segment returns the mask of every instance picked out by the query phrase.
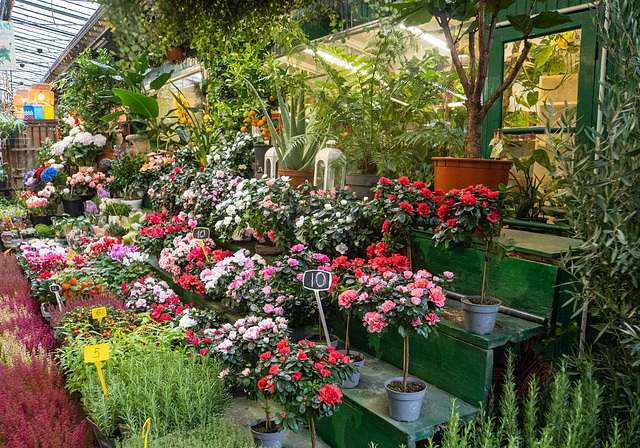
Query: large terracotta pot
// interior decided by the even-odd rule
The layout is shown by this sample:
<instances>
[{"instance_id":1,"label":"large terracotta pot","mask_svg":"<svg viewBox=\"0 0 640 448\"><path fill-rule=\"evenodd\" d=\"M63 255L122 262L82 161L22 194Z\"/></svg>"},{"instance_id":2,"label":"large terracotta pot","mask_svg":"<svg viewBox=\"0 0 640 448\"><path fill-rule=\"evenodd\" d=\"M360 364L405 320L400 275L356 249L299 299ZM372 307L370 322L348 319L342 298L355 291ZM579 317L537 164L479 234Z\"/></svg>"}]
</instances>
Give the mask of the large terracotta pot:
<instances>
[{"instance_id":1,"label":"large terracotta pot","mask_svg":"<svg viewBox=\"0 0 640 448\"><path fill-rule=\"evenodd\" d=\"M171 47L171 49L167 51L166 55L168 61L178 61L182 59L182 49L183 48L174 46L175 47Z\"/></svg>"},{"instance_id":2,"label":"large terracotta pot","mask_svg":"<svg viewBox=\"0 0 640 448\"><path fill-rule=\"evenodd\" d=\"M289 170L279 169L278 174L280 177L285 176L289 177L290 179L289 183L292 188L297 189L306 181L313 183L313 179L314 171L305 171Z\"/></svg>"},{"instance_id":3,"label":"large terracotta pot","mask_svg":"<svg viewBox=\"0 0 640 448\"><path fill-rule=\"evenodd\" d=\"M482 184L491 189L498 189L500 184L508 184L512 161L472 158L474 159L443 157L434 157L434 189L440 189L446 192L455 188L460 189L465 188L470 185Z\"/></svg>"}]
</instances>

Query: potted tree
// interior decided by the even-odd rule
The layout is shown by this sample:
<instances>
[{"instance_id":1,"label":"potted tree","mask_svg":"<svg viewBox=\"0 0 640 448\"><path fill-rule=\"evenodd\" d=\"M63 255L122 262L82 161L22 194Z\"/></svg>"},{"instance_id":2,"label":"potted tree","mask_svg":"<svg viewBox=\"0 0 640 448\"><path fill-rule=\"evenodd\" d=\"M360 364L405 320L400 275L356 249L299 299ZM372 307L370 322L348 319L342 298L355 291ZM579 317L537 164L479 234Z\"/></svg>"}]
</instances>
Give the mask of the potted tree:
<instances>
[{"instance_id":1,"label":"potted tree","mask_svg":"<svg viewBox=\"0 0 640 448\"><path fill-rule=\"evenodd\" d=\"M527 14L507 15L507 19L516 31L522 33L522 47L518 58L504 75L502 84L494 91L488 94L484 92L489 66L489 62L495 39L496 27L500 13L514 3L509 0L455 0L447 3L437 0L404 0L394 4L397 8L401 19L408 25L416 25L428 22L434 18L442 29L455 68L466 97L465 103L467 110L467 132L465 140L465 159L441 158L434 158L434 187L446 191L455 188L460 188L481 183L491 188L498 188L500 183L507 184L511 161L495 161L482 158L482 124L489 110L505 91L512 84L526 60L532 45L529 39L535 29L546 29L572 21L569 17L556 11L545 11L534 16L532 14L535 1L531 1L531 7ZM466 69L460 54L463 48L468 50L469 65ZM456 32L453 28L464 30L466 32ZM466 44L462 44L462 40L467 40Z\"/></svg>"},{"instance_id":2,"label":"potted tree","mask_svg":"<svg viewBox=\"0 0 640 448\"><path fill-rule=\"evenodd\" d=\"M270 396L284 408L284 412L280 414L279 426L296 431L300 424L307 424L309 428L312 448L316 446L315 424L314 419L319 417L330 416L338 409L343 394L335 384L339 384L354 371L348 357L331 347L318 346L303 339L294 345L285 338L277 344L277 350L263 353L254 373L260 378L257 382L258 389ZM283 445L263 445L263 446L279 447ZM252 425L252 430L255 431L256 425Z\"/></svg>"},{"instance_id":3,"label":"potted tree","mask_svg":"<svg viewBox=\"0 0 640 448\"><path fill-rule=\"evenodd\" d=\"M497 247L507 250L512 249L512 241L499 241L501 200L499 193L481 185L467 187L463 190L454 189L448 192L439 203L437 214L441 221L433 237L437 245L441 243L447 246L451 242L457 243L470 240L475 237L480 238L484 243L485 252L481 294L477 296L469 296L462 299L462 305L464 313L465 329L470 332L481 334L492 333L501 302L497 299L485 296L488 265L492 250Z\"/></svg>"}]
</instances>

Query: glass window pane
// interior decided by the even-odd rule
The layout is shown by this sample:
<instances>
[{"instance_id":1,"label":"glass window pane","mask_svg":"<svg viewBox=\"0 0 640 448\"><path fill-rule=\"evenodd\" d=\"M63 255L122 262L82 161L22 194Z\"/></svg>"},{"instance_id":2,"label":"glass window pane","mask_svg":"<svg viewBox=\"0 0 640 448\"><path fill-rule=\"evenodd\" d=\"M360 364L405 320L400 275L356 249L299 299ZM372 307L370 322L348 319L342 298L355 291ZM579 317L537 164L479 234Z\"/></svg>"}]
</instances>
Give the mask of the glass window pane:
<instances>
[{"instance_id":1,"label":"glass window pane","mask_svg":"<svg viewBox=\"0 0 640 448\"><path fill-rule=\"evenodd\" d=\"M575 114L577 103L581 29L552 34L531 40L532 46L528 56L513 85L504 93L502 109L503 127L521 127L546 126L548 121L553 126L558 126L560 117L564 114L571 116ZM520 55L523 45L523 41L507 42L504 47L504 72L506 77Z\"/></svg>"}]
</instances>

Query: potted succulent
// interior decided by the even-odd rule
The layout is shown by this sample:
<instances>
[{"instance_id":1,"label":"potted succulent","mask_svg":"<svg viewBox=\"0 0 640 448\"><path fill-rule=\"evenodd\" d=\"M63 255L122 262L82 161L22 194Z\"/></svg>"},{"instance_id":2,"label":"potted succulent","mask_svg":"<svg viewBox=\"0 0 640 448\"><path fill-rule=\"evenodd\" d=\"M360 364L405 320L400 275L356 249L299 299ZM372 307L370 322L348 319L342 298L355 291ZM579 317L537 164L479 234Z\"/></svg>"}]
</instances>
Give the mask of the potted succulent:
<instances>
[{"instance_id":1,"label":"potted succulent","mask_svg":"<svg viewBox=\"0 0 640 448\"><path fill-rule=\"evenodd\" d=\"M290 180L291 187L297 188L305 182L313 182L315 157L318 151L325 145L327 125L320 117L318 110L314 109L308 114L303 93L291 93L290 98L290 104L285 101L279 89L277 91L277 98L280 111L281 123L280 130L276 127L265 104L260 98L257 91L252 87L253 91L259 100L267 121L272 143L277 155L279 163L279 176L287 176Z\"/></svg>"},{"instance_id":2,"label":"potted succulent","mask_svg":"<svg viewBox=\"0 0 640 448\"><path fill-rule=\"evenodd\" d=\"M441 243L447 246L451 242L457 243L470 240L475 237L479 238L484 241L485 252L481 294L477 296L469 296L462 299L462 304L464 312L465 329L470 332L481 334L492 333L501 302L497 299L485 296L486 288L487 271L491 253L495 246L506 249L511 241L504 242L499 240L502 199L499 192L493 191L482 185L468 187L462 190L454 189L448 192L439 203L437 214L441 221L437 227L433 238L437 245Z\"/></svg>"},{"instance_id":3,"label":"potted succulent","mask_svg":"<svg viewBox=\"0 0 640 448\"><path fill-rule=\"evenodd\" d=\"M332 415L338 408L343 395L337 384L341 384L347 376L353 372L353 368L348 357L337 351L332 347L320 346L302 339L296 345L285 339L278 341L277 350L263 353L255 370L258 379L257 387L266 396L271 397L285 409L280 415L279 426L296 431L300 424L307 424L309 428L312 448L316 447L315 418ZM278 447L283 445L262 445ZM256 425L252 425L255 432Z\"/></svg>"},{"instance_id":4,"label":"potted succulent","mask_svg":"<svg viewBox=\"0 0 640 448\"><path fill-rule=\"evenodd\" d=\"M380 256L372 259L368 264L375 267L369 270L355 270L358 281L357 289L351 288L346 291L352 291L348 299L371 311L364 312L363 321L369 333L380 333L390 325L396 326L399 334L404 339L402 376L388 379L385 384L389 405L390 415L394 420L408 422L417 420L420 415L421 406L427 387L425 382L417 378L409 378L409 338L412 333L427 337L439 320L438 314L444 306L445 296L442 287L453 278L453 273L445 272L443 276L435 276L423 270L414 273L409 270L403 270L408 264L405 257L395 254L388 257Z\"/></svg>"},{"instance_id":5,"label":"potted succulent","mask_svg":"<svg viewBox=\"0 0 640 448\"><path fill-rule=\"evenodd\" d=\"M434 176L435 188L447 191L453 188L460 188L481 183L491 188L498 188L499 184L507 184L511 161L495 161L482 158L482 124L489 110L512 84L526 60L532 45L530 38L534 30L551 28L571 21L570 16L554 11L545 11L534 16L531 10L528 14L507 15L507 19L516 31L522 34L522 47L518 58L504 76L501 84L494 91L487 94L485 87L492 50L495 40L496 25L498 18L513 2L506 0L456 0L452 2L442 2L438 0L404 0L393 4L399 11L400 20L408 26L429 22L434 18L442 29L452 60L465 94L468 119L464 159L442 158L434 158ZM463 64L461 57L462 50L469 52L469 65ZM464 33L459 33L452 30L454 22L456 27L469 30ZM461 43L464 38L468 43Z\"/></svg>"}]
</instances>

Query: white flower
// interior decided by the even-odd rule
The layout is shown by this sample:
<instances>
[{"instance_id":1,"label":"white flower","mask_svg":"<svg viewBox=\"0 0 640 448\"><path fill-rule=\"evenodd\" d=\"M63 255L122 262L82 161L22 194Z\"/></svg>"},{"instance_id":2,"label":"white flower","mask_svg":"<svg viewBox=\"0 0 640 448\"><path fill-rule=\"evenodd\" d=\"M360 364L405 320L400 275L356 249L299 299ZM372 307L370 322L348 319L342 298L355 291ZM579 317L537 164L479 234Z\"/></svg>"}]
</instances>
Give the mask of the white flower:
<instances>
[{"instance_id":1,"label":"white flower","mask_svg":"<svg viewBox=\"0 0 640 448\"><path fill-rule=\"evenodd\" d=\"M248 368L244 369L241 373L242 375L246 377L247 376L250 374L250 370L251 369Z\"/></svg>"},{"instance_id":2,"label":"white flower","mask_svg":"<svg viewBox=\"0 0 640 448\"><path fill-rule=\"evenodd\" d=\"M236 224L240 224L242 221L243 220L239 217L241 216L236 215L234 219Z\"/></svg>"},{"instance_id":3,"label":"white flower","mask_svg":"<svg viewBox=\"0 0 640 448\"><path fill-rule=\"evenodd\" d=\"M101 134L97 134L93 136L93 144L99 147L103 147L106 143L107 142L107 138L103 135Z\"/></svg>"},{"instance_id":4,"label":"white flower","mask_svg":"<svg viewBox=\"0 0 640 448\"><path fill-rule=\"evenodd\" d=\"M231 224L232 220L232 218L228 216L229 217L225 217L223 221L225 226L229 226Z\"/></svg>"},{"instance_id":5,"label":"white flower","mask_svg":"<svg viewBox=\"0 0 640 448\"><path fill-rule=\"evenodd\" d=\"M330 210L332 208L331 204L327 203L324 206L324 207L326 210Z\"/></svg>"},{"instance_id":6,"label":"white flower","mask_svg":"<svg viewBox=\"0 0 640 448\"><path fill-rule=\"evenodd\" d=\"M336 246L335 250L342 254L345 254L348 249L348 247L346 244L342 243Z\"/></svg>"},{"instance_id":7,"label":"white flower","mask_svg":"<svg viewBox=\"0 0 640 448\"><path fill-rule=\"evenodd\" d=\"M302 218L301 216L297 222L296 221L296 226L298 227L302 227L304 225L304 221L305 219L303 215Z\"/></svg>"},{"instance_id":8,"label":"white flower","mask_svg":"<svg viewBox=\"0 0 640 448\"><path fill-rule=\"evenodd\" d=\"M347 217L346 220L347 223L352 223L354 220L352 216L351 215Z\"/></svg>"},{"instance_id":9,"label":"white flower","mask_svg":"<svg viewBox=\"0 0 640 448\"><path fill-rule=\"evenodd\" d=\"M183 328L187 328L193 326L197 324L197 321L191 318L190 319L189 313L190 312L187 311L183 312L183 315L179 322L179 327Z\"/></svg>"},{"instance_id":10,"label":"white flower","mask_svg":"<svg viewBox=\"0 0 640 448\"><path fill-rule=\"evenodd\" d=\"M70 136L74 136L81 132L81 129L79 127L75 127L71 129L69 133Z\"/></svg>"},{"instance_id":11,"label":"white flower","mask_svg":"<svg viewBox=\"0 0 640 448\"><path fill-rule=\"evenodd\" d=\"M341 199L341 205L347 205L347 201L343 199L342 201Z\"/></svg>"}]
</instances>

